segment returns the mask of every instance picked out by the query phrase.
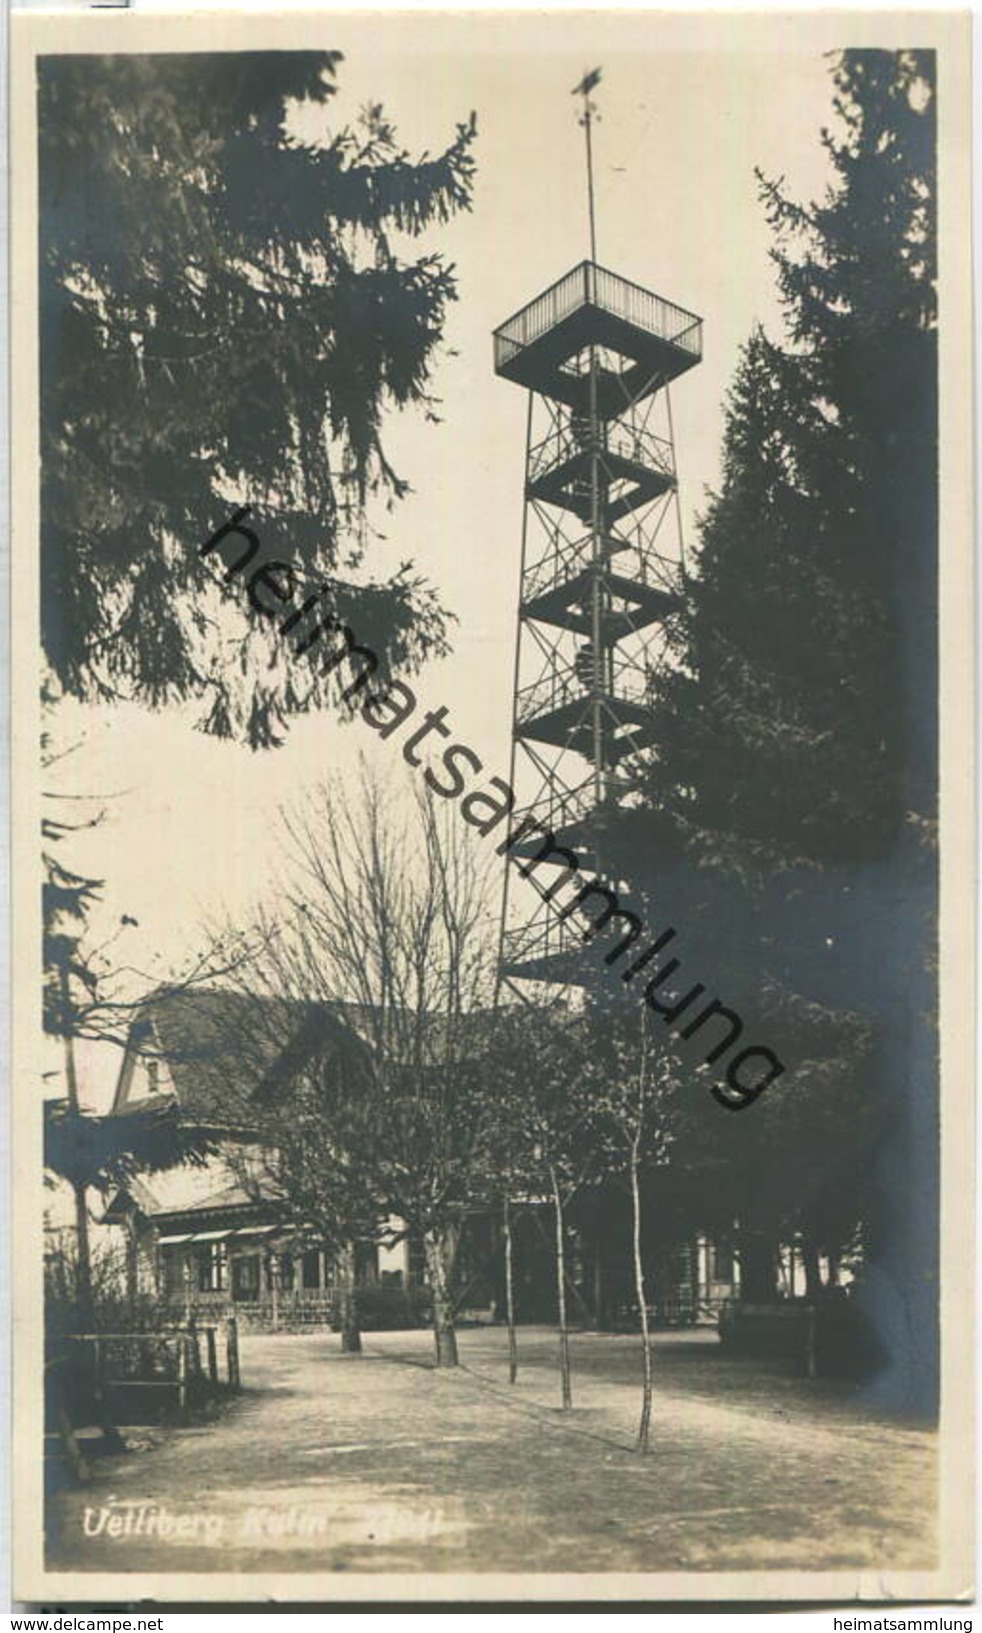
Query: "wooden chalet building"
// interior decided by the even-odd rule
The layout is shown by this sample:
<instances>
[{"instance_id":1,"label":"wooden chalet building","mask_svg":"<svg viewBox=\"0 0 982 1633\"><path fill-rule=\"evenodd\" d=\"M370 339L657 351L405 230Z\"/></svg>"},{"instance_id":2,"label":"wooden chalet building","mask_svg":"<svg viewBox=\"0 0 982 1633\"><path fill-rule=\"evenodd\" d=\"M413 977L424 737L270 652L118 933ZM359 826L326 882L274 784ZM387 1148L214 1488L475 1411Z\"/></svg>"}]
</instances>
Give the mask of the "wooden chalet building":
<instances>
[{"instance_id":1,"label":"wooden chalet building","mask_svg":"<svg viewBox=\"0 0 982 1633\"><path fill-rule=\"evenodd\" d=\"M199 1162L132 1177L113 1196L104 1214L105 1223L123 1227L127 1243L127 1278L131 1293L153 1296L186 1316L213 1317L234 1312L248 1323L273 1326L328 1323L333 1312L333 1259L312 1230L297 1231L273 1182L268 1139L262 1132L262 1096L273 1091L288 1097L291 1083L325 1041L340 1055L363 1046L343 1006L288 1003L231 992L203 990L195 993L159 994L148 1000L131 1030L110 1115L124 1117L136 1110L177 1102L181 1124L205 1137L210 1152ZM418 1274L418 1257L402 1242L391 1248L368 1242L356 1245L357 1277L363 1283L406 1284Z\"/></svg>"},{"instance_id":2,"label":"wooden chalet building","mask_svg":"<svg viewBox=\"0 0 982 1633\"><path fill-rule=\"evenodd\" d=\"M182 1317L213 1318L235 1312L245 1323L271 1328L328 1324L336 1304L333 1256L311 1229L298 1230L271 1180L270 1144L262 1132L262 1104L269 1094L286 1098L316 1051L320 1065L364 1050L369 1030L357 1005L286 1002L215 990L192 993L157 994L147 1001L133 1026L116 1087L111 1115L125 1117L140 1109L177 1104L181 1123L207 1138L210 1154L201 1162L133 1176L112 1198L103 1218L126 1233L128 1291L160 1300ZM622 1195L598 1194L590 1207L570 1209L568 1254L572 1319L605 1327L630 1322L634 1293L627 1247L630 1225ZM739 1288L733 1257L701 1236L678 1243L662 1257L658 1209L651 1211L655 1319L663 1325L688 1325L713 1318ZM527 1198L513 1209L516 1308L520 1321L550 1321L555 1315L552 1209L544 1198ZM455 1277L462 1315L485 1320L501 1318L504 1306L502 1226L496 1212L474 1211L462 1234ZM421 1287L424 1278L422 1251L404 1238L390 1247L373 1241L356 1244L356 1279L361 1286Z\"/></svg>"}]
</instances>

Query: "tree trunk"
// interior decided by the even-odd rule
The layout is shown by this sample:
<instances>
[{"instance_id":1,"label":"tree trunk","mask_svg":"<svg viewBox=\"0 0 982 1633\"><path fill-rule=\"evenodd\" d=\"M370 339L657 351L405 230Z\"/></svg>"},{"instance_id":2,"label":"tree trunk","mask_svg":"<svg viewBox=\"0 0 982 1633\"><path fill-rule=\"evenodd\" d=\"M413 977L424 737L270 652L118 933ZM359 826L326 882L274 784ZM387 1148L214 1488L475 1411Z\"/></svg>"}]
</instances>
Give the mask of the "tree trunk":
<instances>
[{"instance_id":1,"label":"tree trunk","mask_svg":"<svg viewBox=\"0 0 982 1633\"><path fill-rule=\"evenodd\" d=\"M638 1436L638 1449L642 1454L649 1450L649 1434L652 1404L652 1359L641 1242L641 1203L638 1167L639 1139L632 1141L630 1156L630 1180L632 1201L633 1259L635 1286L641 1325L643 1368L642 1408Z\"/></svg>"},{"instance_id":2,"label":"tree trunk","mask_svg":"<svg viewBox=\"0 0 982 1633\"><path fill-rule=\"evenodd\" d=\"M132 1213L128 1213L125 1220L126 1238L126 1301L131 1316L135 1311L139 1295L139 1248L136 1224Z\"/></svg>"},{"instance_id":3,"label":"tree trunk","mask_svg":"<svg viewBox=\"0 0 982 1633\"><path fill-rule=\"evenodd\" d=\"M566 1296L566 1277L563 1205L559 1185L554 1171L550 1165L549 1171L554 1203L555 1224L557 1302L561 1391L561 1403L564 1410L572 1408L571 1373Z\"/></svg>"},{"instance_id":4,"label":"tree trunk","mask_svg":"<svg viewBox=\"0 0 982 1633\"><path fill-rule=\"evenodd\" d=\"M513 1385L517 1381L518 1363L517 1338L515 1320L513 1260L513 1237L509 1202L506 1194L503 1204L503 1227L504 1237L506 1316L508 1332L509 1383Z\"/></svg>"},{"instance_id":5,"label":"tree trunk","mask_svg":"<svg viewBox=\"0 0 982 1633\"><path fill-rule=\"evenodd\" d=\"M95 1314L86 1183L76 1179L72 1184L75 1215L76 1253L76 1308L77 1326L81 1333L92 1334L95 1326ZM95 1422L102 1429L108 1449L121 1450L123 1442L104 1409L98 1345L85 1343L80 1346L80 1362L83 1379L88 1375L84 1390L91 1400ZM66 1026L64 1038L67 1093L70 1108L77 1113L80 1109L74 1051L74 1039L67 1027L70 1014L70 994L67 969L62 965L60 979Z\"/></svg>"},{"instance_id":6,"label":"tree trunk","mask_svg":"<svg viewBox=\"0 0 982 1633\"><path fill-rule=\"evenodd\" d=\"M599 1244L595 1242L593 1251L592 1270L594 1318L595 1329L599 1331L603 1330L602 1304L603 1300L603 1281L601 1263L599 1251Z\"/></svg>"},{"instance_id":7,"label":"tree trunk","mask_svg":"<svg viewBox=\"0 0 982 1633\"><path fill-rule=\"evenodd\" d=\"M72 1188L74 1196L76 1244L76 1281L79 1330L91 1333L94 1323L94 1309L90 1243L88 1226L87 1187L83 1181L72 1181ZM62 962L59 974L60 991L64 1028L63 1038L67 1097L70 1110L77 1114L80 1110L73 1035L71 1029L71 994L67 966Z\"/></svg>"},{"instance_id":8,"label":"tree trunk","mask_svg":"<svg viewBox=\"0 0 982 1633\"><path fill-rule=\"evenodd\" d=\"M339 1324L341 1336L341 1350L346 1353L361 1353L362 1347L357 1301L355 1243L350 1241L343 1244L337 1256L339 1304Z\"/></svg>"},{"instance_id":9,"label":"tree trunk","mask_svg":"<svg viewBox=\"0 0 982 1633\"><path fill-rule=\"evenodd\" d=\"M79 1332L92 1333L95 1320L86 1185L80 1182L72 1182L75 1213L76 1256L76 1292L77 1320Z\"/></svg>"},{"instance_id":10,"label":"tree trunk","mask_svg":"<svg viewBox=\"0 0 982 1633\"><path fill-rule=\"evenodd\" d=\"M808 1299L813 1300L820 1296L822 1284L818 1252L810 1238L802 1234L801 1243L801 1252L805 1275L805 1292Z\"/></svg>"},{"instance_id":11,"label":"tree trunk","mask_svg":"<svg viewBox=\"0 0 982 1633\"><path fill-rule=\"evenodd\" d=\"M456 1367L459 1363L458 1350L450 1285L456 1246L456 1233L449 1227L428 1232L424 1235L424 1249L429 1283L433 1304L433 1326L437 1367L442 1368Z\"/></svg>"},{"instance_id":12,"label":"tree trunk","mask_svg":"<svg viewBox=\"0 0 982 1633\"><path fill-rule=\"evenodd\" d=\"M763 1233L740 1227L739 1254L741 1277L740 1297L742 1302L750 1304L772 1303L777 1301L776 1268L774 1246L771 1237Z\"/></svg>"},{"instance_id":13,"label":"tree trunk","mask_svg":"<svg viewBox=\"0 0 982 1633\"><path fill-rule=\"evenodd\" d=\"M279 1332L280 1321L279 1280L278 1266L275 1256L270 1249L264 1254L266 1278L270 1294L271 1314L271 1331Z\"/></svg>"},{"instance_id":14,"label":"tree trunk","mask_svg":"<svg viewBox=\"0 0 982 1633\"><path fill-rule=\"evenodd\" d=\"M595 1236L593 1266L593 1321L597 1331L608 1331L610 1324L602 1246L598 1232L595 1228Z\"/></svg>"}]
</instances>

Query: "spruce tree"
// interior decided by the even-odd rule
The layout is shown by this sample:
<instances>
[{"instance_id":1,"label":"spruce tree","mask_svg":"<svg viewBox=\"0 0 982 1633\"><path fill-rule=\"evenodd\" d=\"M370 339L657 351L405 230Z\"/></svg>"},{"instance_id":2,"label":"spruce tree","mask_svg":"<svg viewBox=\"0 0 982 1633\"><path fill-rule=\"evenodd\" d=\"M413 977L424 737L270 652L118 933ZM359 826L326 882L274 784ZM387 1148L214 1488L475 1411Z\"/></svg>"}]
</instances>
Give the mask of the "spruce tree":
<instances>
[{"instance_id":1,"label":"spruce tree","mask_svg":"<svg viewBox=\"0 0 982 1633\"><path fill-rule=\"evenodd\" d=\"M937 404L934 267L935 113L931 52L844 51L834 64L836 127L823 133L832 179L820 203L797 205L781 183L761 179L785 315L786 337L780 345L756 331L745 346L726 409L722 479L701 521L698 569L688 583L675 666L654 689L660 742L649 780L649 803L674 827L676 858L686 857L692 915L710 918L717 930L716 966L757 991L790 1045L787 1074L726 1130L732 1149L725 1193L767 1258L796 1223L816 1246L835 1252L861 1227L867 1243L870 1304L893 1357L897 1399L929 1401L935 1364L934 1253L936 1075L932 949L936 880L932 840L936 792L937 554ZM906 1231L898 1198L916 1192L920 1222ZM872 1141L887 1123L896 1131L873 1162Z\"/></svg>"},{"instance_id":2,"label":"spruce tree","mask_svg":"<svg viewBox=\"0 0 982 1633\"><path fill-rule=\"evenodd\" d=\"M788 341L782 348L756 330L743 350L726 412L721 483L701 521L698 574L690 582L679 670L660 679L657 697L665 759L680 775L656 780L705 851L731 833L739 856L756 848L769 865L889 854L912 819L921 827L932 819L936 786L936 738L932 687L924 681L936 671L936 374L934 98L931 52L844 51L834 69L839 133L822 133L833 175L824 201L807 207L792 202L776 182L760 180L771 225Z\"/></svg>"},{"instance_id":3,"label":"spruce tree","mask_svg":"<svg viewBox=\"0 0 982 1633\"><path fill-rule=\"evenodd\" d=\"M690 578L679 665L657 677L655 697L662 749L654 780L700 865L720 863L744 872L866 854L879 846L892 799L891 750L883 725L892 710L887 633L880 599L853 566L854 526L811 483L800 452L803 430L811 443L825 439L802 371L758 330L744 348L728 402L724 430L722 482L702 518L698 575Z\"/></svg>"},{"instance_id":4,"label":"spruce tree","mask_svg":"<svg viewBox=\"0 0 982 1633\"><path fill-rule=\"evenodd\" d=\"M388 460L381 435L389 412L409 407L434 415L431 375L456 282L440 255L413 245L470 204L474 123L462 124L444 152L415 161L400 145L380 105L370 105L355 126L327 126L339 52L244 53L49 57L41 59L38 85L40 142L42 631L45 659L63 691L86 700L134 699L152 707L197 700L205 729L264 747L279 740L292 717L327 703L327 683L314 667L286 660L271 624L210 582L196 549L242 504L270 556L292 563L298 584L325 590L324 609L341 615L392 669L412 669L445 642L445 619L435 594L409 564L380 582L370 579L372 499L391 506L409 486ZM324 128L308 143L292 134L291 117L299 105L324 111Z\"/></svg>"},{"instance_id":5,"label":"spruce tree","mask_svg":"<svg viewBox=\"0 0 982 1633\"><path fill-rule=\"evenodd\" d=\"M837 521L844 546L835 556L836 581L847 586L849 569L882 605L890 649L885 684L899 687L894 709L882 708L900 791L893 819L924 826L934 819L937 783L936 669L937 665L937 448L936 123L934 52L866 50L843 52L834 73L839 131L822 133L835 178L823 202L806 210L790 201L777 183L762 182L769 218L776 234L775 260L794 357L809 379L811 400L827 429L824 438L800 438L800 459L817 498ZM884 824L881 840L889 846L899 835Z\"/></svg>"}]
</instances>

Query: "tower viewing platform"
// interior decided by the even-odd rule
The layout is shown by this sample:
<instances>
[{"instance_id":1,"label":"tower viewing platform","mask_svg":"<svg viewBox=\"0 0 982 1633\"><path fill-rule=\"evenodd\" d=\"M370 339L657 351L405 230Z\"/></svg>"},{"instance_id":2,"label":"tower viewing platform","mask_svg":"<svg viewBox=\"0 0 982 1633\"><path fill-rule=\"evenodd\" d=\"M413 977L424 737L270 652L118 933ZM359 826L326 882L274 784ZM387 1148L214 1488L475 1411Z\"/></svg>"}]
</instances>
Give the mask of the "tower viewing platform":
<instances>
[{"instance_id":1,"label":"tower viewing platform","mask_svg":"<svg viewBox=\"0 0 982 1633\"><path fill-rule=\"evenodd\" d=\"M665 386L702 359L701 318L589 260L578 265L494 331L495 371L501 376L584 414L590 410L590 350L597 354L596 412L602 419L621 415L625 406Z\"/></svg>"}]
</instances>

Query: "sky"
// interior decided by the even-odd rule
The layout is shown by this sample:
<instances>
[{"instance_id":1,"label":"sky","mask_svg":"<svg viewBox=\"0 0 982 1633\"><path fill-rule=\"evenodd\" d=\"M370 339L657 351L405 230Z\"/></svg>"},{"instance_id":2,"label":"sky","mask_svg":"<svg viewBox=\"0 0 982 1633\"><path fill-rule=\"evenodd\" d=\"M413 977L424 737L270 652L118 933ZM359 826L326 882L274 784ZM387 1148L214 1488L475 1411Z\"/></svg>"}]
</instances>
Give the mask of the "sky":
<instances>
[{"instance_id":1,"label":"sky","mask_svg":"<svg viewBox=\"0 0 982 1633\"><path fill-rule=\"evenodd\" d=\"M823 52L835 44L835 14L816 27L723 14L668 18L611 13L473 20L465 17L314 20L301 43L342 49L338 96L299 120L305 137L353 120L367 100L381 101L408 149L438 151L474 109L478 117L473 211L426 235L425 248L439 249L456 265L458 288L434 385L442 405L438 426L407 416L388 427L386 451L414 490L392 515L376 518L388 538L369 563L376 574L410 557L457 617L452 656L430 664L413 684L422 707L447 706L455 737L478 752L488 771L507 777L521 528L526 396L493 373L491 331L589 253L583 136L571 90L588 68L602 66L594 141L599 262L703 317L704 360L675 385L672 396L684 537L692 545L695 518L718 471L723 401L741 344L756 321L780 330L768 233L753 168L786 178L792 197L819 195L828 176L818 134L831 113L831 79ZM123 914L138 921L120 932L115 948L137 985L160 980L194 954L207 921L243 922L256 902L275 896L278 812L318 780L349 777L363 751L399 783L414 778L394 744L379 743L365 727L321 717L295 725L284 748L259 754L193 731L194 711L158 715L128 706L99 711L64 702L54 723L58 742L73 748L47 781L60 792L98 796L105 819L73 841L65 862L107 882L93 931L115 934Z\"/></svg>"}]
</instances>

